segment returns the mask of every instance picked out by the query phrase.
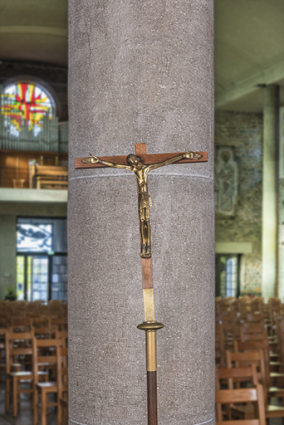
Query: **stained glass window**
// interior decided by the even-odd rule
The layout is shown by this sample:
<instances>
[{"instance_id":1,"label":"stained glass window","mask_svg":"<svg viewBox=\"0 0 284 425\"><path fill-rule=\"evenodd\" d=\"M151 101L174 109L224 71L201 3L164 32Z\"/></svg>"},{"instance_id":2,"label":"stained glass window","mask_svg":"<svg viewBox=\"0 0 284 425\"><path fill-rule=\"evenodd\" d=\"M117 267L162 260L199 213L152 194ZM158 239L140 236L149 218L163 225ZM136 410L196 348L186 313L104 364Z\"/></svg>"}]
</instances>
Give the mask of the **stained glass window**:
<instances>
[{"instance_id":1,"label":"stained glass window","mask_svg":"<svg viewBox=\"0 0 284 425\"><path fill-rule=\"evenodd\" d=\"M238 255L223 255L217 254L216 257L216 296L227 297L238 297L239 293L239 259Z\"/></svg>"},{"instance_id":2,"label":"stained glass window","mask_svg":"<svg viewBox=\"0 0 284 425\"><path fill-rule=\"evenodd\" d=\"M53 236L52 232L53 228L52 224L23 224L21 223L17 225L17 252L48 252L52 251L53 247Z\"/></svg>"},{"instance_id":3,"label":"stained glass window","mask_svg":"<svg viewBox=\"0 0 284 425\"><path fill-rule=\"evenodd\" d=\"M54 114L54 108L52 100L45 90L38 86L28 83L19 83L7 86L2 94L1 105L1 112L5 117L5 124L10 127L10 134L18 137L22 130L27 128L29 132L33 132L33 135L36 136L42 131L45 117L47 117L51 120Z\"/></svg>"}]
</instances>

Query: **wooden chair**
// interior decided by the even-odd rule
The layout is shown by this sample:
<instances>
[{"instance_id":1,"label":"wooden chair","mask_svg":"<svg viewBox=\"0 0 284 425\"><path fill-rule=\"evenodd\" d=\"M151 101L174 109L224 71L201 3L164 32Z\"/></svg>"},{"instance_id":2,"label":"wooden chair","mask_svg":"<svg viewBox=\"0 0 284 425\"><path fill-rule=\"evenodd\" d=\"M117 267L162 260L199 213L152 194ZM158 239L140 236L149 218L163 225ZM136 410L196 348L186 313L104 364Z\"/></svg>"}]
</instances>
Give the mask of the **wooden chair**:
<instances>
[{"instance_id":1,"label":"wooden chair","mask_svg":"<svg viewBox=\"0 0 284 425\"><path fill-rule=\"evenodd\" d=\"M44 316L40 316L40 317L31 318L31 325L35 328L37 329L42 328L50 328L51 326L51 319L48 317Z\"/></svg>"},{"instance_id":2,"label":"wooden chair","mask_svg":"<svg viewBox=\"0 0 284 425\"><path fill-rule=\"evenodd\" d=\"M226 351L227 368L231 368L236 367L236 368L247 367L251 367L253 364L257 368L258 372L258 383L263 384L265 395L267 391L267 376L266 372L264 356L262 350L256 350L249 352L237 352L231 353L230 351Z\"/></svg>"},{"instance_id":3,"label":"wooden chair","mask_svg":"<svg viewBox=\"0 0 284 425\"><path fill-rule=\"evenodd\" d=\"M240 317L242 320L246 318L248 313L252 312L251 311L252 301L249 297L244 296L246 297L239 297L238 302L238 307L240 315Z\"/></svg>"},{"instance_id":4,"label":"wooden chair","mask_svg":"<svg viewBox=\"0 0 284 425\"><path fill-rule=\"evenodd\" d=\"M229 349L232 348L233 342L233 340L238 339L239 339L239 326L237 318L236 320L236 315L231 312L229 313L223 314L219 319L219 324L221 324L223 328L224 337L225 345L225 349Z\"/></svg>"},{"instance_id":5,"label":"wooden chair","mask_svg":"<svg viewBox=\"0 0 284 425\"><path fill-rule=\"evenodd\" d=\"M68 408L68 393L67 395L68 389L68 348L59 346L57 349L57 372L58 394L58 425L67 424Z\"/></svg>"},{"instance_id":6,"label":"wooden chair","mask_svg":"<svg viewBox=\"0 0 284 425\"><path fill-rule=\"evenodd\" d=\"M255 387L258 383L258 377L255 363L250 366L246 367L238 367L234 368L230 367L224 368L216 368L216 390L222 389L221 386L226 382L227 389L234 389L234 384L238 384L242 382L250 382L251 385Z\"/></svg>"},{"instance_id":7,"label":"wooden chair","mask_svg":"<svg viewBox=\"0 0 284 425\"><path fill-rule=\"evenodd\" d=\"M32 332L26 333L14 333L10 331L6 331L5 336L6 360L6 399L5 408L8 413L10 409L10 400L12 395L13 403L13 416L17 418L18 412L18 403L20 400L20 393L33 393L34 389L33 388L34 375L32 371L28 370L21 370L13 371L12 367L14 360L20 357L30 357L29 363L33 361L33 353L32 346L33 334ZM46 372L39 372L37 379L38 381L43 379L47 381L48 375ZM29 388L21 388L21 384L26 384L28 383L32 386Z\"/></svg>"},{"instance_id":8,"label":"wooden chair","mask_svg":"<svg viewBox=\"0 0 284 425\"><path fill-rule=\"evenodd\" d=\"M265 339L266 340L268 344L268 339L266 330L264 322L257 322L259 323L253 322L246 322L245 324L244 322L240 328L240 340L244 342L251 339L256 340L261 340Z\"/></svg>"},{"instance_id":9,"label":"wooden chair","mask_svg":"<svg viewBox=\"0 0 284 425\"><path fill-rule=\"evenodd\" d=\"M267 402L268 398L273 395L277 397L283 397L283 389L275 389L275 393L272 393L273 389L269 387L269 383L266 379L265 365L263 353L259 349L259 351L231 353L228 351L226 352L227 356L227 361L228 367L232 367L234 362L237 367L246 366L253 363L258 364L260 371L258 376L259 380L262 384L264 393L265 413L265 418L277 418L284 417L284 407L272 405ZM236 416L242 419L251 419L254 413L251 405L246 406L238 406L236 409L234 406L232 413Z\"/></svg>"},{"instance_id":10,"label":"wooden chair","mask_svg":"<svg viewBox=\"0 0 284 425\"><path fill-rule=\"evenodd\" d=\"M0 382L2 382L2 374L4 374L6 369L5 354L5 332L8 330L5 328L0 328Z\"/></svg>"},{"instance_id":11,"label":"wooden chair","mask_svg":"<svg viewBox=\"0 0 284 425\"><path fill-rule=\"evenodd\" d=\"M2 316L1 314L0 319L0 326L1 330L3 328L7 328L9 325L9 321L6 315Z\"/></svg>"},{"instance_id":12,"label":"wooden chair","mask_svg":"<svg viewBox=\"0 0 284 425\"><path fill-rule=\"evenodd\" d=\"M264 317L262 313L258 312L247 313L246 321L250 323L264 323Z\"/></svg>"},{"instance_id":13,"label":"wooden chair","mask_svg":"<svg viewBox=\"0 0 284 425\"><path fill-rule=\"evenodd\" d=\"M251 340L243 342L234 341L234 346L235 352L242 351L249 351L262 350L264 354L265 365L267 378L267 382L268 388L274 386L272 387L282 386L284 382L284 373L280 372L270 371L271 365L276 364L282 366L282 363L276 362L271 362L270 357L269 348L267 344L267 340L262 340L256 339L258 340Z\"/></svg>"},{"instance_id":14,"label":"wooden chair","mask_svg":"<svg viewBox=\"0 0 284 425\"><path fill-rule=\"evenodd\" d=\"M217 323L215 327L215 363L222 367L226 366L225 365L225 345L224 334L223 325L218 323Z\"/></svg>"},{"instance_id":15,"label":"wooden chair","mask_svg":"<svg viewBox=\"0 0 284 425\"><path fill-rule=\"evenodd\" d=\"M258 296L254 298L251 303L251 309L252 313L264 314L263 313L264 298Z\"/></svg>"},{"instance_id":16,"label":"wooden chair","mask_svg":"<svg viewBox=\"0 0 284 425\"><path fill-rule=\"evenodd\" d=\"M275 348L277 351L277 340L276 336L268 337L266 327L263 322L257 323L246 323L242 325L241 330L241 342L254 342L258 341L262 344L262 348L264 351L267 358L270 371L278 371L279 367L283 366L284 363L278 362L278 358L279 354L275 353ZM269 363L269 358L272 360Z\"/></svg>"},{"instance_id":17,"label":"wooden chair","mask_svg":"<svg viewBox=\"0 0 284 425\"><path fill-rule=\"evenodd\" d=\"M56 353L56 348L63 345L62 339L39 339L33 338L33 353L34 357L33 368L35 378L33 382L34 386L34 394L33 411L34 409L33 425L37 425L38 419L39 395L41 399L41 425L46 425L46 415L49 407L54 406L58 407L58 401L54 402L49 402L48 397L52 393L57 395L58 391L58 386L57 381L41 382L37 379L39 371L39 365L45 364L45 368L48 370L56 365L57 360Z\"/></svg>"},{"instance_id":18,"label":"wooden chair","mask_svg":"<svg viewBox=\"0 0 284 425\"><path fill-rule=\"evenodd\" d=\"M36 327L38 328L33 328L34 335L37 339L41 339L46 338L44 339L49 339L53 338L53 337L55 333L52 329L51 327Z\"/></svg>"},{"instance_id":19,"label":"wooden chair","mask_svg":"<svg viewBox=\"0 0 284 425\"><path fill-rule=\"evenodd\" d=\"M256 341L242 342L234 341L234 348L235 352L240 352L257 351L262 350L264 356L265 370L267 386L267 394L268 398L271 397L278 397L284 399L284 390L281 386L284 378L282 373L272 372L269 371L269 355L267 354L268 350L264 351L262 347L263 347L262 341ZM278 382L281 385L276 385ZM275 383L276 380L276 384Z\"/></svg>"},{"instance_id":20,"label":"wooden chair","mask_svg":"<svg viewBox=\"0 0 284 425\"><path fill-rule=\"evenodd\" d=\"M66 347L68 346L68 332L66 331L56 331L55 334L55 338L58 339L62 339L63 341L63 346Z\"/></svg>"},{"instance_id":21,"label":"wooden chair","mask_svg":"<svg viewBox=\"0 0 284 425\"><path fill-rule=\"evenodd\" d=\"M277 325L277 330L278 348L278 355L281 361L284 362L284 323L282 317L281 320L278 320Z\"/></svg>"},{"instance_id":22,"label":"wooden chair","mask_svg":"<svg viewBox=\"0 0 284 425\"><path fill-rule=\"evenodd\" d=\"M67 318L52 318L51 320L51 324L52 328L53 328L59 331L66 331L66 333L68 329L68 325Z\"/></svg>"},{"instance_id":23,"label":"wooden chair","mask_svg":"<svg viewBox=\"0 0 284 425\"><path fill-rule=\"evenodd\" d=\"M240 384L249 384L254 387L258 384L258 380L256 368L255 364L248 367L238 368L216 368L216 374L215 372L216 380L216 390L225 389L236 389L240 388ZM233 405L226 405L227 414L227 418L231 420L232 418L232 414L231 416ZM223 387L226 386L226 388Z\"/></svg>"},{"instance_id":24,"label":"wooden chair","mask_svg":"<svg viewBox=\"0 0 284 425\"><path fill-rule=\"evenodd\" d=\"M244 336L245 334L247 339L249 339L252 335L256 338L257 334L261 339L262 337L267 340L271 347L273 347L273 345L276 345L277 339L276 340L276 335L269 336L267 330L268 325L265 324L264 319L263 321L255 322L246 322L242 324L241 329L241 338L243 333Z\"/></svg>"},{"instance_id":25,"label":"wooden chair","mask_svg":"<svg viewBox=\"0 0 284 425\"><path fill-rule=\"evenodd\" d=\"M265 425L266 423L265 419L264 402L263 390L261 385L257 384L256 388L243 389L223 390L216 390L216 418L217 420L216 425ZM230 405L238 403L252 403L252 402L256 403L257 418L250 420L240 420L236 421L234 420L224 421L223 413L221 408L222 404L228 404Z\"/></svg>"},{"instance_id":26,"label":"wooden chair","mask_svg":"<svg viewBox=\"0 0 284 425\"><path fill-rule=\"evenodd\" d=\"M26 316L20 317L22 316L15 316L10 318L10 326L13 330L15 332L30 332L31 328L31 321L30 319L25 317Z\"/></svg>"}]
</instances>

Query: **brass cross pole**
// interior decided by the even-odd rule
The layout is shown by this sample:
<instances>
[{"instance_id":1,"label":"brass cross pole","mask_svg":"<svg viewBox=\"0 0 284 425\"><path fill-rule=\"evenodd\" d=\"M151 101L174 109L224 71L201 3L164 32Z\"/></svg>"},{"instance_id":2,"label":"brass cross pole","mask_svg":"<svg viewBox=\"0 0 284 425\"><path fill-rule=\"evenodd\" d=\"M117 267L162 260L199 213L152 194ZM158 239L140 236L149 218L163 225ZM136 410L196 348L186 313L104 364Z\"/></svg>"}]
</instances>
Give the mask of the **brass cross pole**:
<instances>
[{"instance_id":1,"label":"brass cross pole","mask_svg":"<svg viewBox=\"0 0 284 425\"><path fill-rule=\"evenodd\" d=\"M152 261L150 215L151 199L149 194L147 177L150 171L159 167L174 164L205 162L209 161L207 152L193 152L154 154L146 154L146 143L138 143L136 146L136 155L97 157L92 154L87 158L75 158L75 169L108 167L115 168L123 168L133 172L137 179L138 206L140 237L140 253L142 269L142 278L144 305L144 313L145 321L137 327L145 331L146 337L146 359L147 381L147 393L148 425L158 425L157 412L157 378L156 341L156 330L163 328L163 324L159 323L155 320L153 284L152 265Z\"/></svg>"}]
</instances>

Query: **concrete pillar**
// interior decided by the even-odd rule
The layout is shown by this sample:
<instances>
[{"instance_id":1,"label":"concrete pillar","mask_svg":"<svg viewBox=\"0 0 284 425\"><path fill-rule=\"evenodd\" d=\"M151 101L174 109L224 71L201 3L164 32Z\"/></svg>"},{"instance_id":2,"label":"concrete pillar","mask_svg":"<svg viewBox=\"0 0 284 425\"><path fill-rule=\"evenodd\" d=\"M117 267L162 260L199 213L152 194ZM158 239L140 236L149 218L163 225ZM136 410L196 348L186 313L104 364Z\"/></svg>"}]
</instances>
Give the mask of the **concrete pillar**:
<instances>
[{"instance_id":1,"label":"concrete pillar","mask_svg":"<svg viewBox=\"0 0 284 425\"><path fill-rule=\"evenodd\" d=\"M13 289L16 291L16 215L0 215L0 279L0 299L4 299L6 293L9 289Z\"/></svg>"},{"instance_id":2,"label":"concrete pillar","mask_svg":"<svg viewBox=\"0 0 284 425\"><path fill-rule=\"evenodd\" d=\"M85 156L90 152L99 156L134 154L136 142L146 142L148 153L173 152L192 150L208 150L210 161L206 164L174 165L157 170L149 177L149 189L153 203L151 210L153 269L156 316L166 327L157 334L158 356L158 422L164 425L211 424L214 416L214 259L213 132L213 0L163 1L107 1L69 0L69 110L70 116L69 139L70 175L68 217L69 287L70 373L69 388L70 424L129 425L147 424L145 353L145 334L135 328L144 319L137 205L136 180L133 174L124 170L102 169L74 170L74 158Z\"/></svg>"},{"instance_id":3,"label":"concrete pillar","mask_svg":"<svg viewBox=\"0 0 284 425\"><path fill-rule=\"evenodd\" d=\"M282 159L284 155L284 148L283 144L284 140L284 105L279 110L279 216L278 221L279 225L278 236L278 259L284 258L284 165ZM278 295L282 302L284 298L284 265L283 261L279 261L278 270Z\"/></svg>"},{"instance_id":4,"label":"concrete pillar","mask_svg":"<svg viewBox=\"0 0 284 425\"><path fill-rule=\"evenodd\" d=\"M277 269L278 265L277 257L278 245L278 186L279 164L279 151L278 147L279 143L279 85L269 85L264 90L264 121L263 144L263 186L262 209L262 293L265 299L276 296L278 291L277 285L278 277L278 273Z\"/></svg>"}]
</instances>

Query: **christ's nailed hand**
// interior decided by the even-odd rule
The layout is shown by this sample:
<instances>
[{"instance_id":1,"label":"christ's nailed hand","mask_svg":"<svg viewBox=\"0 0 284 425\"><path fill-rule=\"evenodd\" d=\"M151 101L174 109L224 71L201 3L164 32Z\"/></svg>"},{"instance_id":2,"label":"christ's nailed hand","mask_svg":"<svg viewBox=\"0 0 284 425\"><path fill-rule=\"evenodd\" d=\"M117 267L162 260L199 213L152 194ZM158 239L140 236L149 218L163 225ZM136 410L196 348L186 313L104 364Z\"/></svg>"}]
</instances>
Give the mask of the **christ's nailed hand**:
<instances>
[{"instance_id":1,"label":"christ's nailed hand","mask_svg":"<svg viewBox=\"0 0 284 425\"><path fill-rule=\"evenodd\" d=\"M91 162L96 163L97 163L101 160L99 158L90 153L88 154L91 155L93 159L93 161Z\"/></svg>"}]
</instances>

